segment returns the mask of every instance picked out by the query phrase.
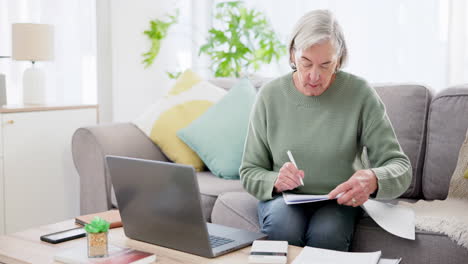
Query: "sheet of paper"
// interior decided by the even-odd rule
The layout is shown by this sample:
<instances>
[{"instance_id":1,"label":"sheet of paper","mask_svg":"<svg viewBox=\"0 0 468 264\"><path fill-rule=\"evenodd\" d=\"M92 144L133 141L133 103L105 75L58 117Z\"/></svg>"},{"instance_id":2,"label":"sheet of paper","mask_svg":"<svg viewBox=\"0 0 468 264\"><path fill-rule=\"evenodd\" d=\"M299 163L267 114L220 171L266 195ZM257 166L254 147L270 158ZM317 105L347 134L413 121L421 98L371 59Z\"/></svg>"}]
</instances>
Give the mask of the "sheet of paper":
<instances>
[{"instance_id":1,"label":"sheet of paper","mask_svg":"<svg viewBox=\"0 0 468 264\"><path fill-rule=\"evenodd\" d=\"M283 196L285 203L289 205L292 204L297 204L315 202L330 200L327 195L316 195L296 194L284 192L283 191ZM340 194L335 198L338 198L342 195Z\"/></svg>"},{"instance_id":2,"label":"sheet of paper","mask_svg":"<svg viewBox=\"0 0 468 264\"><path fill-rule=\"evenodd\" d=\"M344 252L324 249L311 247L306 246L301 252L294 260L291 264L307 264L311 263L330 264L342 263L351 264L377 264L379 260L381 255L381 251L367 253L355 252Z\"/></svg>"},{"instance_id":3,"label":"sheet of paper","mask_svg":"<svg viewBox=\"0 0 468 264\"><path fill-rule=\"evenodd\" d=\"M379 201L373 200L369 200L361 206L378 225L388 232L400 237L412 240L415 240L415 215L414 211L410 208L398 205L394 205Z\"/></svg>"}]
</instances>

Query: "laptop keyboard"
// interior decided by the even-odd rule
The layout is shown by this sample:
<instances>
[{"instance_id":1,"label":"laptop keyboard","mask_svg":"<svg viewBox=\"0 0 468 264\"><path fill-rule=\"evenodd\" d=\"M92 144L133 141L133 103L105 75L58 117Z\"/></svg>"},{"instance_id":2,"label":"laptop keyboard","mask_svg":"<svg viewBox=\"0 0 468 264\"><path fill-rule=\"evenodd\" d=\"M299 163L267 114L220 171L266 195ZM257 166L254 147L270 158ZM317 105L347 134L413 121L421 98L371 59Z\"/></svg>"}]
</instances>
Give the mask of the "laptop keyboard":
<instances>
[{"instance_id":1,"label":"laptop keyboard","mask_svg":"<svg viewBox=\"0 0 468 264\"><path fill-rule=\"evenodd\" d=\"M234 240L226 238L211 235L209 236L211 247L213 248L218 247L220 246L234 241Z\"/></svg>"}]
</instances>

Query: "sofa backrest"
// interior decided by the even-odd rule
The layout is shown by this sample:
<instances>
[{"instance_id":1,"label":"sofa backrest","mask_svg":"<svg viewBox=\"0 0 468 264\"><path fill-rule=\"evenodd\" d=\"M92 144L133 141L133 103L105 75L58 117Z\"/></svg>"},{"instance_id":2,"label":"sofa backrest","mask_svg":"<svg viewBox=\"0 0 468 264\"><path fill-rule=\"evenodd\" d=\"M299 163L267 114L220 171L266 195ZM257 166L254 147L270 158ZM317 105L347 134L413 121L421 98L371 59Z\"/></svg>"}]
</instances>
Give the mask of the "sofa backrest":
<instances>
[{"instance_id":1,"label":"sofa backrest","mask_svg":"<svg viewBox=\"0 0 468 264\"><path fill-rule=\"evenodd\" d=\"M412 172L413 176L411 184L405 193L400 197L409 198L422 198L421 187L422 173L425 151L426 129L427 117L431 100L431 93L429 89L424 86L418 85L403 84L395 85L389 85L373 85L384 104L388 115L393 127L398 140L404 152L408 157L412 165Z\"/></svg>"},{"instance_id":2,"label":"sofa backrest","mask_svg":"<svg viewBox=\"0 0 468 264\"><path fill-rule=\"evenodd\" d=\"M448 193L448 189L451 177L455 169L460 148L465 138L466 132L468 128L468 84L460 86L449 88L436 95L432 101L429 112L428 122L426 152L423 173L422 190L425 199L445 199Z\"/></svg>"}]
</instances>

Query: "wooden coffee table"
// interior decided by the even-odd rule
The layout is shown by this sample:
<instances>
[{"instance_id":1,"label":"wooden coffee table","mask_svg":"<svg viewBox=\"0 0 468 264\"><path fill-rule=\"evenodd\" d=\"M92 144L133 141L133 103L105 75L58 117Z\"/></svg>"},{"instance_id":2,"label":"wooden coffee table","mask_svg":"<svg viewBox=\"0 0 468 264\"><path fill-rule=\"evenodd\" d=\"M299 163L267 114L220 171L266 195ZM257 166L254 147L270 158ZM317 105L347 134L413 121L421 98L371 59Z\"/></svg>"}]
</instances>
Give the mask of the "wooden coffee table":
<instances>
[{"instance_id":1,"label":"wooden coffee table","mask_svg":"<svg viewBox=\"0 0 468 264\"><path fill-rule=\"evenodd\" d=\"M77 239L55 245L40 241L39 237L42 235L76 227L74 220L68 220L66 221L27 230L8 235L0 236L0 263L54 263L53 256L60 251L86 244L86 238ZM197 264L213 263L232 264L248 263L248 255L250 251L250 247L239 250L217 258L210 259L146 243L130 239L125 236L122 228L110 229L109 236L109 242L114 245L124 247L128 247L155 253L157 257L156 263L178 264L182 263ZM289 246L288 257L288 263L291 263L294 258L299 254L302 248L294 246Z\"/></svg>"}]
</instances>

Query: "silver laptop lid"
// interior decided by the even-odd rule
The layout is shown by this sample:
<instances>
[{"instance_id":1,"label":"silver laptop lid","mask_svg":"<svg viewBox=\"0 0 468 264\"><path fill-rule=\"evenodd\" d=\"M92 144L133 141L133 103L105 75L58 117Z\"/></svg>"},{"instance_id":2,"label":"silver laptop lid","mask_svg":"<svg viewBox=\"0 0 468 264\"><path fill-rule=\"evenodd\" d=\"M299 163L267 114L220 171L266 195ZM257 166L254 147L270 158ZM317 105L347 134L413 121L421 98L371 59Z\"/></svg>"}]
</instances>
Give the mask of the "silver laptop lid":
<instances>
[{"instance_id":1,"label":"silver laptop lid","mask_svg":"<svg viewBox=\"0 0 468 264\"><path fill-rule=\"evenodd\" d=\"M115 192L126 236L133 239L208 257L213 255L209 240L207 228L203 215L196 175L192 167L178 164L162 162L115 156L106 156L107 162Z\"/></svg>"}]
</instances>

